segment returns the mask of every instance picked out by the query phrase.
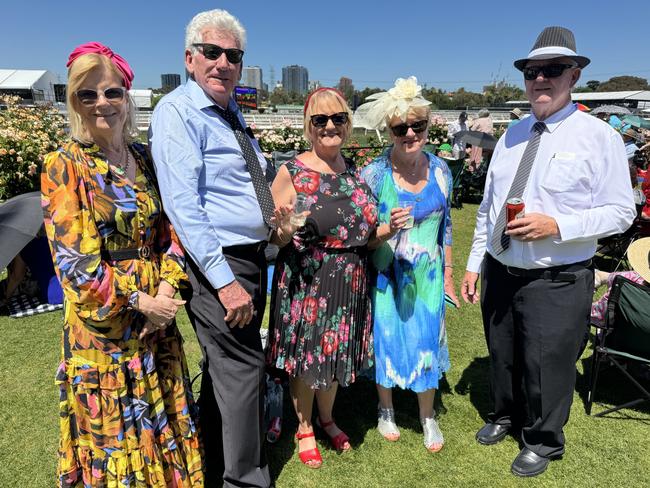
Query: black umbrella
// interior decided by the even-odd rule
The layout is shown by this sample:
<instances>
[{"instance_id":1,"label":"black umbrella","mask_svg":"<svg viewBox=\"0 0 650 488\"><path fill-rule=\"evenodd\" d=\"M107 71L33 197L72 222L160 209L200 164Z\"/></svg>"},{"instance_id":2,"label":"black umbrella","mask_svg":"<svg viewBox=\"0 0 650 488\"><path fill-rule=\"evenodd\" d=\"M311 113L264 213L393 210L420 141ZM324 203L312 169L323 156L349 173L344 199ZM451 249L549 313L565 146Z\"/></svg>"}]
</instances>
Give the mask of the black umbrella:
<instances>
[{"instance_id":1,"label":"black umbrella","mask_svg":"<svg viewBox=\"0 0 650 488\"><path fill-rule=\"evenodd\" d=\"M32 192L13 197L0 205L0 270L5 269L9 263L36 235L43 224L43 214L40 199L40 192Z\"/></svg>"},{"instance_id":2,"label":"black umbrella","mask_svg":"<svg viewBox=\"0 0 650 488\"><path fill-rule=\"evenodd\" d=\"M483 132L477 131L460 131L453 136L457 139L473 146L477 146L486 149L493 150L496 146L498 140L493 136L489 134Z\"/></svg>"}]
</instances>

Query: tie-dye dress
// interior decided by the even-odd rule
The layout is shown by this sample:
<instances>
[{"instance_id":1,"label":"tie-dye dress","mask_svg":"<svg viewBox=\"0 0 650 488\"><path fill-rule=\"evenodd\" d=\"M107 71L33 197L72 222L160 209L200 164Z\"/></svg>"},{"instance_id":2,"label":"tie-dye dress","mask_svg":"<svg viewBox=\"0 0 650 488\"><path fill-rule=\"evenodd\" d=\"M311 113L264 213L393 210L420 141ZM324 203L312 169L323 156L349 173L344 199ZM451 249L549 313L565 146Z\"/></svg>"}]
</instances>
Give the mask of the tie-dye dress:
<instances>
[{"instance_id":1,"label":"tie-dye dress","mask_svg":"<svg viewBox=\"0 0 650 488\"><path fill-rule=\"evenodd\" d=\"M182 346L182 339L175 323L139 341L138 337L145 317L127 306L129 298L137 289L155 296L160 281L164 280L177 288L183 278L183 255L173 231L163 223L160 200L153 185L143 146L135 144L130 147L137 161L136 181L132 186L118 168L109 166L97 147L71 142L46 157L41 178L45 226L56 270L65 295L62 359L56 375L60 393L60 441L58 459L58 484L62 487L203 487L202 463L188 373ZM165 240L165 247L147 259L108 261L102 258L102 250L137 248L143 243L157 248Z\"/></svg>"},{"instance_id":2,"label":"tie-dye dress","mask_svg":"<svg viewBox=\"0 0 650 488\"><path fill-rule=\"evenodd\" d=\"M416 195L395 184L389 152L377 158L363 170L362 175L371 188L378 201L379 222L389 223L391 209L400 206L404 199L415 200L413 213L415 221L413 228L400 230L396 235L381 245L372 255L372 262L377 274L376 281L372 290L376 383L388 388L395 386L419 392L438 387L439 378L450 367L445 324L444 276L444 248L451 245L451 224L449 198L452 190L452 179L447 165L440 159L426 152L429 163L429 178L425 187Z\"/></svg>"}]
</instances>

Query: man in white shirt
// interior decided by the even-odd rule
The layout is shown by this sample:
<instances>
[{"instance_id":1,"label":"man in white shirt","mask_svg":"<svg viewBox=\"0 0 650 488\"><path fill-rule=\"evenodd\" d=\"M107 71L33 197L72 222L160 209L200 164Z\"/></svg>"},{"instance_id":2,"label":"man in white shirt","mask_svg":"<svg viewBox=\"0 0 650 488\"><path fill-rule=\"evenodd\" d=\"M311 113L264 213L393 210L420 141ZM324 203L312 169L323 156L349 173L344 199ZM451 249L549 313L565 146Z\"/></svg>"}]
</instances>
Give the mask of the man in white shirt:
<instances>
[{"instance_id":1,"label":"man in white shirt","mask_svg":"<svg viewBox=\"0 0 650 488\"><path fill-rule=\"evenodd\" d=\"M636 214L623 143L619 135L605 123L576 109L569 96L589 58L576 55L574 33L562 27L547 27L542 31L528 57L514 63L524 74L527 98L531 104L531 115L506 131L497 144L487 176L484 197L479 209L472 248L461 288L462 297L469 303L478 303L477 279L481 276L481 306L491 365L490 370L491 396L495 406L487 423L476 435L481 444L495 444L519 426L524 447L512 463L512 473L521 476L534 476L543 472L551 459L564 453L563 425L568 421L575 383L575 364L588 329L594 279L591 261L599 238L624 231L630 226ZM514 197L523 198L526 216L505 223L506 200Z\"/></svg>"},{"instance_id":2,"label":"man in white shirt","mask_svg":"<svg viewBox=\"0 0 650 488\"><path fill-rule=\"evenodd\" d=\"M468 129L466 122L467 120L467 113L463 111L459 115L458 120L450 124L448 128L448 137L453 140L452 155L453 159L459 159L465 156L466 143L455 135L461 131L467 131Z\"/></svg>"}]
</instances>

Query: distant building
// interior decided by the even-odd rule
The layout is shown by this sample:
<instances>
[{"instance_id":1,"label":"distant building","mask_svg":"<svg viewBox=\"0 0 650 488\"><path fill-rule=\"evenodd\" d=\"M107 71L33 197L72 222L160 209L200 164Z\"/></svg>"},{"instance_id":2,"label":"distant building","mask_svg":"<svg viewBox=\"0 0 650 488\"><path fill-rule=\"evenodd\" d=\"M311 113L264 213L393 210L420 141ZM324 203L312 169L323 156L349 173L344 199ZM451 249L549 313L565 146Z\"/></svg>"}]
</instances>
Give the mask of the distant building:
<instances>
[{"instance_id":1,"label":"distant building","mask_svg":"<svg viewBox=\"0 0 650 488\"><path fill-rule=\"evenodd\" d=\"M181 84L181 78L179 74L172 73L170 74L161 74L161 86L163 91L167 93L173 90Z\"/></svg>"},{"instance_id":2,"label":"distant building","mask_svg":"<svg viewBox=\"0 0 650 488\"><path fill-rule=\"evenodd\" d=\"M241 81L242 85L256 88L258 92L264 90L263 75L262 69L258 66L245 66L242 70L242 74Z\"/></svg>"},{"instance_id":3,"label":"distant building","mask_svg":"<svg viewBox=\"0 0 650 488\"><path fill-rule=\"evenodd\" d=\"M321 87L321 84L319 80L312 80L314 81L309 81L308 86L308 88L310 92L315 90Z\"/></svg>"},{"instance_id":4,"label":"distant building","mask_svg":"<svg viewBox=\"0 0 650 488\"><path fill-rule=\"evenodd\" d=\"M42 102L50 102L52 103L56 101L55 86L58 82L57 76L52 72L45 70L30 70L0 69L0 93L5 94L17 95L22 99L24 103L32 104Z\"/></svg>"},{"instance_id":5,"label":"distant building","mask_svg":"<svg viewBox=\"0 0 650 488\"><path fill-rule=\"evenodd\" d=\"M287 66L282 68L282 84L286 93L293 93L306 94L308 90L308 72L305 67L297 65Z\"/></svg>"},{"instance_id":6,"label":"distant building","mask_svg":"<svg viewBox=\"0 0 650 488\"><path fill-rule=\"evenodd\" d=\"M340 91L344 92L344 93L348 90L354 90L353 82L350 78L342 76L340 79L338 87Z\"/></svg>"}]
</instances>

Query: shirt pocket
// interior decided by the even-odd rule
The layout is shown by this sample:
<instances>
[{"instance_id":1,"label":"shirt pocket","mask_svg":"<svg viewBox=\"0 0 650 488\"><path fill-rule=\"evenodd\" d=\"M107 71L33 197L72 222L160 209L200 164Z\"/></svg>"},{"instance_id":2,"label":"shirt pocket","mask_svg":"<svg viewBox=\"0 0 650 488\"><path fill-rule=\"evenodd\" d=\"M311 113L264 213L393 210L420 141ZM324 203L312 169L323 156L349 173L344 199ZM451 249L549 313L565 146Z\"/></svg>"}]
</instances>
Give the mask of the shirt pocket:
<instances>
[{"instance_id":1,"label":"shirt pocket","mask_svg":"<svg viewBox=\"0 0 650 488\"><path fill-rule=\"evenodd\" d=\"M550 161L547 169L542 181L541 186L550 193L568 193L577 192L585 194L590 193L591 187L591 180L588 161L583 159L571 158L559 158L553 157Z\"/></svg>"}]
</instances>

